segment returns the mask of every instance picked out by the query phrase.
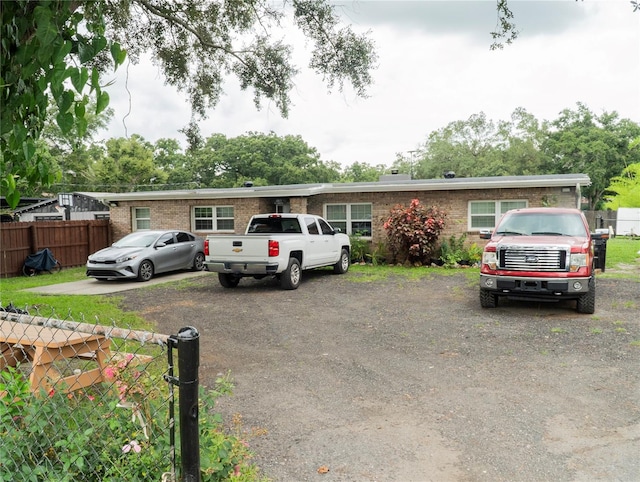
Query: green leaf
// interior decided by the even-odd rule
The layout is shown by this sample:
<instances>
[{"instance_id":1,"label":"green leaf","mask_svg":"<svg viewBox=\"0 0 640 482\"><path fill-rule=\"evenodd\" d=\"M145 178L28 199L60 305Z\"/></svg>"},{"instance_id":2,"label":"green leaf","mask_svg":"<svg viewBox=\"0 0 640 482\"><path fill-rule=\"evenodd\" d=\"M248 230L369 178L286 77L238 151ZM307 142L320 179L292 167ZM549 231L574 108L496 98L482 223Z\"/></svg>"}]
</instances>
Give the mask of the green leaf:
<instances>
[{"instance_id":1,"label":"green leaf","mask_svg":"<svg viewBox=\"0 0 640 482\"><path fill-rule=\"evenodd\" d=\"M54 52L52 60L54 64L56 64L64 61L65 57L70 54L71 51L74 44L70 41L66 40L57 45Z\"/></svg>"},{"instance_id":2,"label":"green leaf","mask_svg":"<svg viewBox=\"0 0 640 482\"><path fill-rule=\"evenodd\" d=\"M27 130L24 125L20 124L14 124L13 129L13 133L15 140L15 142L19 145L26 141L27 135Z\"/></svg>"},{"instance_id":3,"label":"green leaf","mask_svg":"<svg viewBox=\"0 0 640 482\"><path fill-rule=\"evenodd\" d=\"M86 99L81 100L83 101L76 102L76 103L74 107L74 111L76 118L81 119L79 118L84 118L86 113L86 108L85 103L86 105Z\"/></svg>"},{"instance_id":4,"label":"green leaf","mask_svg":"<svg viewBox=\"0 0 640 482\"><path fill-rule=\"evenodd\" d=\"M116 43L112 43L110 49L113 60L116 68L123 63L126 58L126 51L121 48L120 44Z\"/></svg>"},{"instance_id":5,"label":"green leaf","mask_svg":"<svg viewBox=\"0 0 640 482\"><path fill-rule=\"evenodd\" d=\"M25 159L28 163L32 159L36 149L34 141L31 139L29 139L24 142L23 143L23 151Z\"/></svg>"},{"instance_id":6,"label":"green leaf","mask_svg":"<svg viewBox=\"0 0 640 482\"><path fill-rule=\"evenodd\" d=\"M76 120L76 126L77 132L79 137L83 137L86 133L88 128L88 123L85 117L78 117Z\"/></svg>"},{"instance_id":7,"label":"green leaf","mask_svg":"<svg viewBox=\"0 0 640 482\"><path fill-rule=\"evenodd\" d=\"M84 64L93 58L95 54L94 53L91 45L87 43L83 37L79 36L77 44L78 54L79 60L81 64Z\"/></svg>"},{"instance_id":8,"label":"green leaf","mask_svg":"<svg viewBox=\"0 0 640 482\"><path fill-rule=\"evenodd\" d=\"M36 31L36 36L41 42L41 47L50 45L57 36L59 35L58 30L55 25L51 21L51 10L47 7L39 6L34 9L35 22L37 26Z\"/></svg>"},{"instance_id":9,"label":"green leaf","mask_svg":"<svg viewBox=\"0 0 640 482\"><path fill-rule=\"evenodd\" d=\"M68 112L60 112L56 117L56 121L61 130L64 134L68 134L72 130L74 123L74 118L72 114Z\"/></svg>"},{"instance_id":10,"label":"green leaf","mask_svg":"<svg viewBox=\"0 0 640 482\"><path fill-rule=\"evenodd\" d=\"M73 104L74 100L74 95L72 91L68 90L64 90L60 96L56 99L60 113L67 113L70 109Z\"/></svg>"},{"instance_id":11,"label":"green leaf","mask_svg":"<svg viewBox=\"0 0 640 482\"><path fill-rule=\"evenodd\" d=\"M44 66L48 66L51 62L54 52L53 46L50 42L46 43L43 43L37 51L37 59L40 64Z\"/></svg>"},{"instance_id":12,"label":"green leaf","mask_svg":"<svg viewBox=\"0 0 640 482\"><path fill-rule=\"evenodd\" d=\"M101 36L98 36L93 38L92 43L92 48L94 52L94 56L101 52L102 51L107 47L107 41L105 37Z\"/></svg>"},{"instance_id":13,"label":"green leaf","mask_svg":"<svg viewBox=\"0 0 640 482\"><path fill-rule=\"evenodd\" d=\"M88 69L83 67L81 68L76 68L72 70L70 77L73 85L75 89L78 93L81 93L84 87L87 83L89 78L89 74Z\"/></svg>"},{"instance_id":14,"label":"green leaf","mask_svg":"<svg viewBox=\"0 0 640 482\"><path fill-rule=\"evenodd\" d=\"M96 114L98 114L103 111L108 107L109 101L109 96L107 92L100 92L97 98L96 107Z\"/></svg>"},{"instance_id":15,"label":"green leaf","mask_svg":"<svg viewBox=\"0 0 640 482\"><path fill-rule=\"evenodd\" d=\"M92 70L91 75L91 90L95 90L98 92L100 91L99 74L98 70L94 67Z\"/></svg>"}]
</instances>

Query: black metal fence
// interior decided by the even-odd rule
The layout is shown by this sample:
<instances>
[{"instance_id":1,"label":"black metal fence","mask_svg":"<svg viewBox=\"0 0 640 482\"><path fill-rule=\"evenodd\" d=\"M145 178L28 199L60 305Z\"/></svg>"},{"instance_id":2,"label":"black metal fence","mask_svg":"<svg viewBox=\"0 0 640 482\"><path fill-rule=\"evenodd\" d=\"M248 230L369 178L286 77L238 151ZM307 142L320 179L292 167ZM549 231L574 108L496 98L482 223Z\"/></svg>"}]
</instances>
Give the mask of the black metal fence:
<instances>
[{"instance_id":1,"label":"black metal fence","mask_svg":"<svg viewBox=\"0 0 640 482\"><path fill-rule=\"evenodd\" d=\"M200 481L198 396L199 334L195 328L187 327L172 336L0 311L0 482L12 480L103 481ZM176 449L176 430L175 404L177 399L180 447ZM178 355L174 367L174 349ZM174 372L177 365L178 377Z\"/></svg>"}]
</instances>

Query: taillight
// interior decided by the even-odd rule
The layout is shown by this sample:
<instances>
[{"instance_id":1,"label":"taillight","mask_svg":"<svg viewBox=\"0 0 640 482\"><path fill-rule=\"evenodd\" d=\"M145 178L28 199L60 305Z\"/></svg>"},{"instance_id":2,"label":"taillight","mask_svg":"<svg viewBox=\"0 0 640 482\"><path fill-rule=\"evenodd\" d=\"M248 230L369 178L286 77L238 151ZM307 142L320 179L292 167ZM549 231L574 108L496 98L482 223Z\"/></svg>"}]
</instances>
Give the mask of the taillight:
<instances>
[{"instance_id":1,"label":"taillight","mask_svg":"<svg viewBox=\"0 0 640 482\"><path fill-rule=\"evenodd\" d=\"M209 254L209 240L207 239L205 239L204 244L204 252L205 256L208 256Z\"/></svg>"},{"instance_id":2,"label":"taillight","mask_svg":"<svg viewBox=\"0 0 640 482\"><path fill-rule=\"evenodd\" d=\"M275 257L279 256L279 242L276 240L269 240L268 247L268 256L271 257Z\"/></svg>"}]
</instances>

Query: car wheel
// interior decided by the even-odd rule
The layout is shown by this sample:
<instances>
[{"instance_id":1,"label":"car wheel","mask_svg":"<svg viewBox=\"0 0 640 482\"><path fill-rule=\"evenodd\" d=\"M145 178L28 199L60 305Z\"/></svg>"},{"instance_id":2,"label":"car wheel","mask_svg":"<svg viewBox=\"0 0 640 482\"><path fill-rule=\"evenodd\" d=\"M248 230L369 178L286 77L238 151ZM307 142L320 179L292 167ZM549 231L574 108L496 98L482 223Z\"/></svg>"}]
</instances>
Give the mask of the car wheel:
<instances>
[{"instance_id":1,"label":"car wheel","mask_svg":"<svg viewBox=\"0 0 640 482\"><path fill-rule=\"evenodd\" d=\"M339 261L335 264L333 269L334 273L339 274L343 274L347 272L349 268L350 262L350 258L349 253L346 249L342 249Z\"/></svg>"},{"instance_id":2,"label":"car wheel","mask_svg":"<svg viewBox=\"0 0 640 482\"><path fill-rule=\"evenodd\" d=\"M221 285L225 288L236 288L239 283L240 277L232 274L226 273L218 273L218 278Z\"/></svg>"},{"instance_id":3,"label":"car wheel","mask_svg":"<svg viewBox=\"0 0 640 482\"><path fill-rule=\"evenodd\" d=\"M204 261L205 263L205 257L203 253L200 252L195 255L192 267L193 272L194 271L201 271L203 270L205 266Z\"/></svg>"},{"instance_id":4,"label":"car wheel","mask_svg":"<svg viewBox=\"0 0 640 482\"><path fill-rule=\"evenodd\" d=\"M154 269L153 265L149 260L145 260L140 264L138 272L138 280L144 282L148 281L152 278L154 273Z\"/></svg>"},{"instance_id":5,"label":"car wheel","mask_svg":"<svg viewBox=\"0 0 640 482\"><path fill-rule=\"evenodd\" d=\"M301 279L301 271L300 264L297 258L290 258L288 266L286 270L282 274L280 279L281 287L286 290L293 290L297 289L300 283Z\"/></svg>"},{"instance_id":6,"label":"car wheel","mask_svg":"<svg viewBox=\"0 0 640 482\"><path fill-rule=\"evenodd\" d=\"M577 300L577 312L585 314L593 314L595 311L595 300L596 296L595 289L595 282L592 284L590 284L590 290L585 294L580 296Z\"/></svg>"},{"instance_id":7,"label":"car wheel","mask_svg":"<svg viewBox=\"0 0 640 482\"><path fill-rule=\"evenodd\" d=\"M480 290L480 303L482 308L494 308L498 306L498 296L491 291L487 290Z\"/></svg>"}]
</instances>

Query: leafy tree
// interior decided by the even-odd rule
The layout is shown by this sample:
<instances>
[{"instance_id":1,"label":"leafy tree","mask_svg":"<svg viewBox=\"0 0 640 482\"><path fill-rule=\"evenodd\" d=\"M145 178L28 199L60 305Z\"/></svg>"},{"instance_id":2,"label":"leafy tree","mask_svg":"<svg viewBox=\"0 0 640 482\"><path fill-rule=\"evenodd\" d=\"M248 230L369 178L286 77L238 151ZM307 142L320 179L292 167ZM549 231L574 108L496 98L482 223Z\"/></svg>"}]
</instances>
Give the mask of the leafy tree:
<instances>
[{"instance_id":1,"label":"leafy tree","mask_svg":"<svg viewBox=\"0 0 640 482\"><path fill-rule=\"evenodd\" d=\"M106 143L106 155L97 163L96 170L97 184L111 191L121 192L151 189L156 185L164 185L168 174L154 165L153 152L153 146L138 135L133 135L130 139L120 138L109 139Z\"/></svg>"},{"instance_id":2,"label":"leafy tree","mask_svg":"<svg viewBox=\"0 0 640 482\"><path fill-rule=\"evenodd\" d=\"M1 3L0 8L2 14L0 81L2 88L2 115L0 121L0 191L5 195L9 205L14 208L19 201L21 185L32 186L39 183L47 185L54 181L56 173L46 156L39 155L38 140L43 129L50 97L54 100L58 109L56 121L64 135L74 130L81 136L87 131L87 108L91 94L95 99L95 112L100 113L108 106L108 96L100 84L100 73L110 65L120 65L126 57L118 44L105 37L104 2L35 1L21 0Z\"/></svg>"},{"instance_id":3,"label":"leafy tree","mask_svg":"<svg viewBox=\"0 0 640 482\"><path fill-rule=\"evenodd\" d=\"M103 146L93 143L93 137L102 129L106 127L113 116L113 109L107 108L97 115L95 103L91 98L87 105L88 109L85 114L86 128L82 134L75 130L64 133L55 121L58 115L58 107L54 102L50 101L48 116L45 121L40 139L38 143L45 146L51 157L49 163L57 173L56 182L49 187L49 191L53 193L93 189L96 181L94 169L96 163L104 154ZM32 187L43 189L47 187L37 184Z\"/></svg>"},{"instance_id":4,"label":"leafy tree","mask_svg":"<svg viewBox=\"0 0 640 482\"><path fill-rule=\"evenodd\" d=\"M507 174L506 167L501 161L501 156L500 152L504 144L499 136L495 123L482 112L471 116L465 121L455 121L429 135L424 148L418 155L417 176L421 178L436 178L441 177L445 171L454 171L458 177L463 177Z\"/></svg>"},{"instance_id":5,"label":"leafy tree","mask_svg":"<svg viewBox=\"0 0 640 482\"><path fill-rule=\"evenodd\" d=\"M607 189L607 193L611 193L606 198L605 208L615 210L620 207L631 208L640 208L640 162L631 164L624 169L621 175L611 179L611 183ZM640 149L640 136L630 143L629 150L631 151Z\"/></svg>"},{"instance_id":6,"label":"leafy tree","mask_svg":"<svg viewBox=\"0 0 640 482\"><path fill-rule=\"evenodd\" d=\"M380 176L386 172L388 168L384 165L379 165L373 166L364 162L354 162L344 168L341 174L341 182L374 182L379 180Z\"/></svg>"},{"instance_id":7,"label":"leafy tree","mask_svg":"<svg viewBox=\"0 0 640 482\"><path fill-rule=\"evenodd\" d=\"M377 58L371 41L364 35L356 35L349 26L341 28L331 2L323 0L293 0L279 9L267 0L221 2L212 0L107 0L103 1L20 0L1 3L2 16L1 73L3 112L0 130L2 178L0 186L10 205L17 206L20 182L49 184L54 180L55 172L45 159L36 155L36 144L42 131L49 97L53 97L59 109L57 121L64 134L75 128L81 136L87 128L86 111L90 95L95 96L98 113L106 108L109 100L100 80L107 66L122 64L127 54L135 63L143 52L149 51L164 73L167 82L188 95L195 116L185 132L193 148L200 140L195 119L203 116L218 102L226 75L236 75L242 89L252 89L257 108L266 100L273 102L285 117L289 109L289 95L297 69L291 62L291 47L282 40L278 28L287 14L313 45L309 66L322 76L330 89L350 83L358 95L365 96Z\"/></svg>"},{"instance_id":8,"label":"leafy tree","mask_svg":"<svg viewBox=\"0 0 640 482\"><path fill-rule=\"evenodd\" d=\"M621 207L628 208L640 208L640 163L633 163L623 170L622 175L612 178L609 186L606 191L613 194L606 197L607 201L604 206L608 209L616 210Z\"/></svg>"},{"instance_id":9,"label":"leafy tree","mask_svg":"<svg viewBox=\"0 0 640 482\"><path fill-rule=\"evenodd\" d=\"M244 135L228 139L221 134L217 134L208 139L204 148L194 153L199 165L209 167L202 176L203 185L214 187L222 187L241 186L244 181L250 180L256 185L275 185L313 183L338 181L340 175L337 168L323 163L316 149L311 147L299 136L288 135L281 138L272 132L268 134L250 132Z\"/></svg>"},{"instance_id":10,"label":"leafy tree","mask_svg":"<svg viewBox=\"0 0 640 482\"><path fill-rule=\"evenodd\" d=\"M596 115L583 104L578 103L575 111L566 109L561 112L559 118L549 124L550 130L542 147L546 159L544 168L547 173L585 173L590 176L591 185L583 189L583 195L588 198L591 208L598 209L603 201L603 196L612 178L619 175L629 164L640 162L640 150L628 150L629 143L640 135L640 125L626 119L620 119L617 113L604 112L600 115Z\"/></svg>"}]
</instances>

